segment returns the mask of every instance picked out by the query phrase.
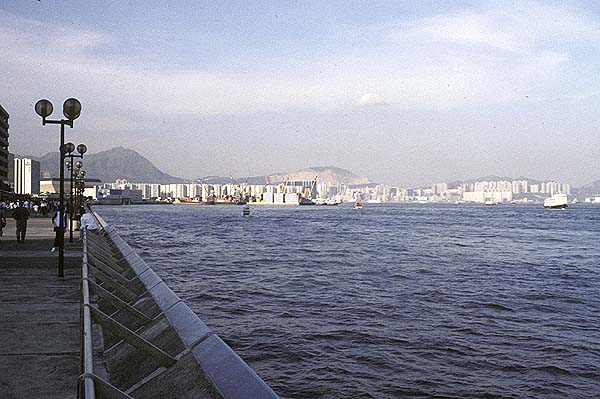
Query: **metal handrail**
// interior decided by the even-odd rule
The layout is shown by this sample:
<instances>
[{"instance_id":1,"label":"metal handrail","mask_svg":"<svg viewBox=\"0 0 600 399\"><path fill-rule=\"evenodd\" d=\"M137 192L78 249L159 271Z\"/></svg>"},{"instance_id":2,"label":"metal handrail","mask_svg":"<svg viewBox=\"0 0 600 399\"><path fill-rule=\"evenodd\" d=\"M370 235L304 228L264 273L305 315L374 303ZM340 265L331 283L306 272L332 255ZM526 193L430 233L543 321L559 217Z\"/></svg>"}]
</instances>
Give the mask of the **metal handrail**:
<instances>
[{"instance_id":1,"label":"metal handrail","mask_svg":"<svg viewBox=\"0 0 600 399\"><path fill-rule=\"evenodd\" d=\"M95 399L95 389L93 375L93 354L92 331L92 321L90 307L90 289L89 285L87 243L87 231L83 228L83 250L82 273L82 360L82 371L79 381L83 386L80 385L78 391L78 398Z\"/></svg>"}]
</instances>

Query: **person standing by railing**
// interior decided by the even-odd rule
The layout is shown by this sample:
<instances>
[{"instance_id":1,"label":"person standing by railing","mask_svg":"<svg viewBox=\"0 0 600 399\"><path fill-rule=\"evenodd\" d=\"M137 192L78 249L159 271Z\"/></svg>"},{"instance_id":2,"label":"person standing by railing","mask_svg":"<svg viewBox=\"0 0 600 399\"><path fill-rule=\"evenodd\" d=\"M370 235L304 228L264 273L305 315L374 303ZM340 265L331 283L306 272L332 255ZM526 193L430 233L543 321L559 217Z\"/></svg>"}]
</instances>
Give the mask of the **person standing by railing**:
<instances>
[{"instance_id":1,"label":"person standing by railing","mask_svg":"<svg viewBox=\"0 0 600 399\"><path fill-rule=\"evenodd\" d=\"M98 227L92 215L82 206L80 209L81 218L80 219L80 239L84 238L83 237L83 231L86 230L89 232L96 233L98 229Z\"/></svg>"}]
</instances>

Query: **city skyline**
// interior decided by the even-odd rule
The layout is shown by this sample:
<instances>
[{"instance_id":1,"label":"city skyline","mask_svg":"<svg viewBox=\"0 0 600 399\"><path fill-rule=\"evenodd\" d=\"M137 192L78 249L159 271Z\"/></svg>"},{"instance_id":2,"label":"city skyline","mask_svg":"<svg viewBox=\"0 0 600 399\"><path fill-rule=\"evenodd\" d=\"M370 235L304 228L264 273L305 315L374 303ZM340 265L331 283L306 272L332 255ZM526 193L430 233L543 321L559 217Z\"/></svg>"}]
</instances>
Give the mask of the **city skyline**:
<instances>
[{"instance_id":1,"label":"city skyline","mask_svg":"<svg viewBox=\"0 0 600 399\"><path fill-rule=\"evenodd\" d=\"M61 3L50 8L45 2L6 1L0 8L0 30L4 43L0 64L7 77L0 82L0 99L11 116L11 151L36 156L56 149L56 135L43 130L31 108L40 97L59 103L67 97L78 97L84 106L77 127L66 135L87 144L93 153L119 145L141 150L164 172L189 179L201 175L259 175L317 165L333 164L378 181L403 187L442 181L461 180L498 173L568 181L578 187L600 178L596 149L600 147L600 138L596 133L600 111L600 23L595 2L520 2L509 7L500 2L438 4L422 2L399 4L383 1L370 4L329 2L286 5L233 3L201 6L194 2L180 2L175 8L161 2L146 2L141 10L139 5L106 2L76 7Z\"/></svg>"},{"instance_id":2,"label":"city skyline","mask_svg":"<svg viewBox=\"0 0 600 399\"><path fill-rule=\"evenodd\" d=\"M353 170L345 169L341 169L353 174L358 178L362 179L366 179L372 184L380 184L394 187L415 188L432 186L439 183L459 185L460 184L473 184L477 182L492 180L499 181L510 181L527 180L531 184L556 181L560 180L553 177L542 177L530 176L526 174L515 176L510 176L501 172L483 176L473 176L462 179L457 178L446 180L438 179L420 184L410 185L399 185L383 181L376 181L367 176L356 175ZM316 168L329 168L340 169L337 165L313 165L298 170L278 171L274 171L265 175L253 175L247 174L234 176L230 174L220 175L197 175L191 178L185 178L178 176L171 176L175 179L180 179L191 183L197 181L207 178L218 178L239 180L249 178L256 178L274 176L278 176L284 178L299 172ZM10 154L13 156L23 159L30 159L31 155L17 154ZM150 182L147 184L179 184L174 181L169 183ZM597 182L596 181L584 183L584 185ZM93 169L90 177L97 178L93 174ZM123 175L117 179L126 179ZM573 185L574 189L581 186ZM91 153L87 156L94 155L96 153ZM147 160L153 165L153 161ZM47 172L44 169L40 172ZM51 177L56 177L50 173ZM143 155L139 155L146 159ZM34 161L37 157L33 157Z\"/></svg>"}]
</instances>

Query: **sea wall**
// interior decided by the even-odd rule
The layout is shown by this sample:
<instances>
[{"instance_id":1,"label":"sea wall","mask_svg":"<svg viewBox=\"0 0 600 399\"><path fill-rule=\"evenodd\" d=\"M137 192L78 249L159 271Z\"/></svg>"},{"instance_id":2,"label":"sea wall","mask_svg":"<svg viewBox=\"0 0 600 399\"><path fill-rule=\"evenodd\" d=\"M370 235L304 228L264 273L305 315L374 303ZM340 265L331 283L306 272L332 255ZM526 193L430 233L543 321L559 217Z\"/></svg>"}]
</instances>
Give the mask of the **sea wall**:
<instances>
[{"instance_id":1,"label":"sea wall","mask_svg":"<svg viewBox=\"0 0 600 399\"><path fill-rule=\"evenodd\" d=\"M112 385L134 398L222 398L227 399L258 398L278 398L276 394L243 360L188 307L119 235L116 229L105 222L98 214L93 214L102 228L99 234L88 234L87 244L90 273L95 281L93 290L98 297L98 310L94 310L95 322L102 325L104 354L109 380Z\"/></svg>"}]
</instances>

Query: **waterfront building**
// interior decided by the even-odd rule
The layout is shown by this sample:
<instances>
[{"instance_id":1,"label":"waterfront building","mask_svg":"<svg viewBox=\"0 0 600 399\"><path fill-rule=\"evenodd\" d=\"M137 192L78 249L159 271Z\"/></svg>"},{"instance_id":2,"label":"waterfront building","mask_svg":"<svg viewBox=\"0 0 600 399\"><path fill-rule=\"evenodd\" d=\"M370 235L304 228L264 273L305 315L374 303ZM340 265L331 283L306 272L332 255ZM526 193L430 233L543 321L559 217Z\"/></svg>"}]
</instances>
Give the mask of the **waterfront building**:
<instances>
[{"instance_id":1,"label":"waterfront building","mask_svg":"<svg viewBox=\"0 0 600 399\"><path fill-rule=\"evenodd\" d=\"M11 191L9 181L9 115L5 109L0 104L0 199L4 198Z\"/></svg>"},{"instance_id":2,"label":"waterfront building","mask_svg":"<svg viewBox=\"0 0 600 399\"><path fill-rule=\"evenodd\" d=\"M443 197L448 189L448 184L446 183L437 183L433 185L432 186L433 193Z\"/></svg>"},{"instance_id":3,"label":"waterfront building","mask_svg":"<svg viewBox=\"0 0 600 399\"><path fill-rule=\"evenodd\" d=\"M201 187L201 197L203 201L207 201L208 198L210 194L211 190L210 186L207 184L202 184Z\"/></svg>"},{"instance_id":4,"label":"waterfront building","mask_svg":"<svg viewBox=\"0 0 600 399\"><path fill-rule=\"evenodd\" d=\"M131 189L130 187L126 187L122 189L112 188L102 188L99 185L96 194L96 198L103 203L110 204L127 204L138 203L142 202L142 190L137 190Z\"/></svg>"},{"instance_id":5,"label":"waterfront building","mask_svg":"<svg viewBox=\"0 0 600 399\"><path fill-rule=\"evenodd\" d=\"M45 194L58 194L60 190L60 178L45 178L40 180L40 193ZM90 178L85 178L84 182L85 186L84 194L87 196L95 197L97 188L102 187L102 183L100 179ZM68 179L65 188L66 193L68 196L70 188Z\"/></svg>"},{"instance_id":6,"label":"waterfront building","mask_svg":"<svg viewBox=\"0 0 600 399\"><path fill-rule=\"evenodd\" d=\"M27 158L14 158L13 165L14 179L14 190L15 194L27 194L31 195L40 193L40 162Z\"/></svg>"},{"instance_id":7,"label":"waterfront building","mask_svg":"<svg viewBox=\"0 0 600 399\"><path fill-rule=\"evenodd\" d=\"M469 202L484 203L489 200L495 202L501 203L502 202L509 202L513 200L513 195L512 191L475 191L473 192L465 192L462 194L462 198L465 202Z\"/></svg>"}]
</instances>

